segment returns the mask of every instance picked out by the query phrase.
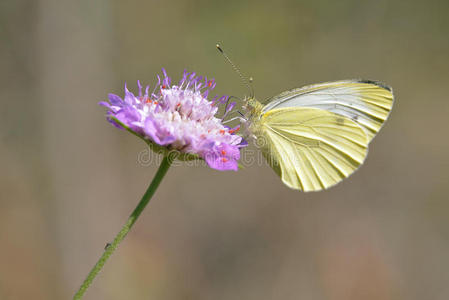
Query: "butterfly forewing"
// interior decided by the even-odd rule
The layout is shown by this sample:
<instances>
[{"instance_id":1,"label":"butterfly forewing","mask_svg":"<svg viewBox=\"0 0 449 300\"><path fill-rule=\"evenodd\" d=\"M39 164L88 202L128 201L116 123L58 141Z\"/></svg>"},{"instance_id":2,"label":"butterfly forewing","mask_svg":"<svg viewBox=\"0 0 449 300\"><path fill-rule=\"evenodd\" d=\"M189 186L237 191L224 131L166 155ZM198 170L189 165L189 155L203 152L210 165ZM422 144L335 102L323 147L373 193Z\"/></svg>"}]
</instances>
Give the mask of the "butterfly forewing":
<instances>
[{"instance_id":1,"label":"butterfly forewing","mask_svg":"<svg viewBox=\"0 0 449 300\"><path fill-rule=\"evenodd\" d=\"M370 140L375 136L388 116L393 104L393 96L391 88L377 82L364 80L347 80L343 81L331 82L307 86L297 89L287 91L271 99L269 103L264 107L263 112L268 112L276 108L311 107L329 111L350 119L361 126L366 132Z\"/></svg>"}]
</instances>

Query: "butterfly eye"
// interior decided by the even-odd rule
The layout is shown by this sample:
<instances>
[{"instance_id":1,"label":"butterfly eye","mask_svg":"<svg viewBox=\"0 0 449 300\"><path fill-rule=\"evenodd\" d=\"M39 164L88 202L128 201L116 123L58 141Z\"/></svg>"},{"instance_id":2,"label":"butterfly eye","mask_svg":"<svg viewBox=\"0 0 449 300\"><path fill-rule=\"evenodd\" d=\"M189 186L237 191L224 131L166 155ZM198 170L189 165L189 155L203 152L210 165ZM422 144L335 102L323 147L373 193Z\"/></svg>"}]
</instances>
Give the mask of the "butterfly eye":
<instances>
[{"instance_id":1,"label":"butterfly eye","mask_svg":"<svg viewBox=\"0 0 449 300\"><path fill-rule=\"evenodd\" d=\"M255 103L254 99L251 99L251 98L247 100L245 107L245 109L249 109L254 108L256 103Z\"/></svg>"}]
</instances>

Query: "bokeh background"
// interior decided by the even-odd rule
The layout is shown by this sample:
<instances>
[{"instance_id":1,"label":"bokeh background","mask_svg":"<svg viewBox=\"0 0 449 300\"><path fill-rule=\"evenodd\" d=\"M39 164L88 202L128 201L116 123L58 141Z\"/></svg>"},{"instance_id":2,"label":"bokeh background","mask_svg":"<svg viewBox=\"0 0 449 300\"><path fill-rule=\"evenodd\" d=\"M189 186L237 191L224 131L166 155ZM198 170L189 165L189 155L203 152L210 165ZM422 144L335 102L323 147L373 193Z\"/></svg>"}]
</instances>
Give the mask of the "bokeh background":
<instances>
[{"instance_id":1,"label":"bokeh background","mask_svg":"<svg viewBox=\"0 0 449 300\"><path fill-rule=\"evenodd\" d=\"M138 155L146 145L126 132L117 130L104 120L105 109L96 104L110 92L122 95L125 80L133 90L137 79L152 84L163 66L178 81L184 68L217 79L216 93L242 96L248 92L214 47L219 41L245 73L254 77L256 96L263 100L287 89L311 83L350 78L364 78L384 81L394 88L396 100L390 119L371 145L367 161L357 173L334 188L318 193L302 193L287 189L267 166L252 165L238 172L219 172L203 167L172 167L147 209L87 293L86 299L306 299L310 300L393 299L449 299L449 158L449 96L449 2L445 0L415 1L318 1L314 0L294 1L131 1L2 0L0 10L0 299L70 299L102 252L106 243L112 240L140 198L157 167L139 164Z\"/></svg>"}]
</instances>

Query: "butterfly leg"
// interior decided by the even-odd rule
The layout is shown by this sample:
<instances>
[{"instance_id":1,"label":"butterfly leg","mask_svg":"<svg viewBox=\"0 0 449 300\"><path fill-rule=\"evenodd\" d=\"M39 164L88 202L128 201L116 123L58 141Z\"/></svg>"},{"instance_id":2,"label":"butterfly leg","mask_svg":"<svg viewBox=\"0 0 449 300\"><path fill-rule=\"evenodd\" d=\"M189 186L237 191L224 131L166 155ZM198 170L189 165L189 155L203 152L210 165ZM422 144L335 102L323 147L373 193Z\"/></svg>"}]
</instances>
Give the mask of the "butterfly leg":
<instances>
[{"instance_id":1,"label":"butterfly leg","mask_svg":"<svg viewBox=\"0 0 449 300\"><path fill-rule=\"evenodd\" d=\"M221 123L224 124L231 122L235 120L239 120L241 122L247 122L245 121L247 120L242 117L236 117L229 119Z\"/></svg>"},{"instance_id":2,"label":"butterfly leg","mask_svg":"<svg viewBox=\"0 0 449 300\"><path fill-rule=\"evenodd\" d=\"M234 111L229 114L231 115L237 113L241 116L238 116L227 120L221 123L225 124L232 121L237 120L238 120L242 123L245 123L247 120L244 115L244 113L243 115L240 111L236 110L238 111Z\"/></svg>"}]
</instances>

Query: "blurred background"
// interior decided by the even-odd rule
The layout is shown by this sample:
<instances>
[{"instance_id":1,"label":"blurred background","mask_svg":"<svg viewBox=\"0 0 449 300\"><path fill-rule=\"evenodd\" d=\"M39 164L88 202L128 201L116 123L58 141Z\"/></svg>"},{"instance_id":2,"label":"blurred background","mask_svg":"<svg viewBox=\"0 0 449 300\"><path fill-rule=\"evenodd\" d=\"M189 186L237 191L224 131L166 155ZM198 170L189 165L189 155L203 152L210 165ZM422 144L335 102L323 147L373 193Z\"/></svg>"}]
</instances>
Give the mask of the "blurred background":
<instances>
[{"instance_id":1,"label":"blurred background","mask_svg":"<svg viewBox=\"0 0 449 300\"><path fill-rule=\"evenodd\" d=\"M0 6L0 299L70 299L101 254L106 243L111 241L141 197L157 167L139 164L138 155L146 145L132 135L114 128L105 121L105 109L96 104L111 92L122 95L125 80L135 92L137 79L152 85L163 66L177 82L185 69L217 79L216 93L243 96L248 92L214 46L219 41L244 72L253 77L256 94L260 101L283 91L311 83L350 78L380 79L394 88L396 100L390 119L371 145L367 161L357 173L335 187L319 193L303 193L287 189L268 166L252 165L238 172L220 172L204 167L173 166L139 221L89 289L85 299L306 299L310 300L393 299L449 299L449 139L449 102L447 91L449 76L449 1L443 0L421 1L260 1L135 1L2 0Z\"/></svg>"}]
</instances>

